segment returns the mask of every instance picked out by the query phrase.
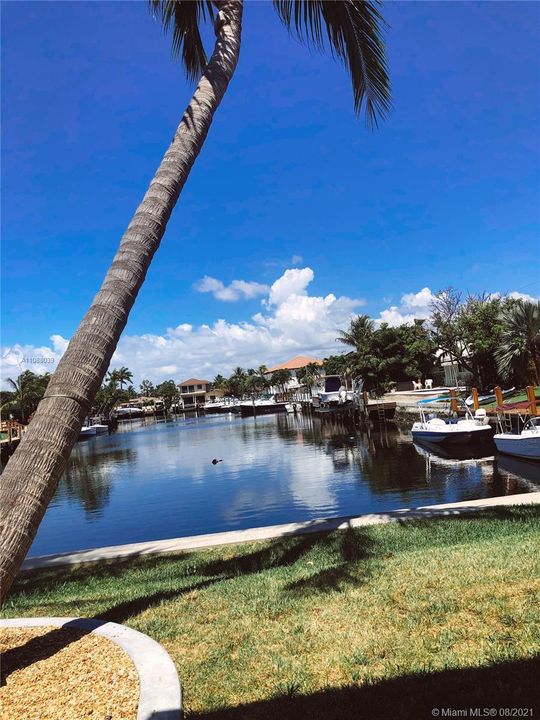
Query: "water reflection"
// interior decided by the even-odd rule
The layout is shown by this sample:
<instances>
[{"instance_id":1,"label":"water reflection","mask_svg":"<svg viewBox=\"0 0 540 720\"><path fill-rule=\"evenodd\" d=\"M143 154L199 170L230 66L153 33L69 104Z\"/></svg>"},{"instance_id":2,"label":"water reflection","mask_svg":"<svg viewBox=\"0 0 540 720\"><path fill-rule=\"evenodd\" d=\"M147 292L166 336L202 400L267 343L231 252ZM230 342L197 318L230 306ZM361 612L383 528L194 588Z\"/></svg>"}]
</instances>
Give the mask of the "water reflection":
<instances>
[{"instance_id":1,"label":"water reflection","mask_svg":"<svg viewBox=\"0 0 540 720\"><path fill-rule=\"evenodd\" d=\"M89 516L98 516L109 501L111 489L111 483L114 476L114 466L120 466L127 467L135 462L137 456L136 451L130 448L120 448L112 449L105 453L99 451L99 446L93 445L83 449L83 445L77 444L70 457L66 471L60 480L59 487L52 504L61 502L65 498L77 501Z\"/></svg>"},{"instance_id":2,"label":"water reflection","mask_svg":"<svg viewBox=\"0 0 540 720\"><path fill-rule=\"evenodd\" d=\"M143 420L122 424L116 434L94 438L78 444L70 460L69 467L46 514L31 552L37 554L291 522L331 516L350 515L535 490L540 469L494 457L492 445L469 457L413 444L409 433L390 424L381 430L365 432L347 423L334 423L309 416L280 415L243 419L232 416L205 417L167 421ZM212 458L224 460L212 466Z\"/></svg>"}]
</instances>

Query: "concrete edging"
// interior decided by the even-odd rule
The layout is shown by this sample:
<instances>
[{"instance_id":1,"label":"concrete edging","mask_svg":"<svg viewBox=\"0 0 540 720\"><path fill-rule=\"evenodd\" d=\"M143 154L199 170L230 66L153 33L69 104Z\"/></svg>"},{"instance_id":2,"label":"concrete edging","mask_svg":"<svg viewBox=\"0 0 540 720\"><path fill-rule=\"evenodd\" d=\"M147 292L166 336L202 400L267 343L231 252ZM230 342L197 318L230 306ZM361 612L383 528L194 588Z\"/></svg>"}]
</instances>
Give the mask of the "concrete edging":
<instances>
[{"instance_id":1,"label":"concrete edging","mask_svg":"<svg viewBox=\"0 0 540 720\"><path fill-rule=\"evenodd\" d=\"M52 617L41 617L39 618L24 618L0 619L0 628L17 627L31 627L54 626L60 628L68 628L81 629L104 637L120 646L132 660L139 676L140 691L137 720L180 720L182 716L182 703L181 688L176 669L169 655L161 645L146 635L120 624L93 619Z\"/></svg>"},{"instance_id":2,"label":"concrete edging","mask_svg":"<svg viewBox=\"0 0 540 720\"><path fill-rule=\"evenodd\" d=\"M195 536L112 546L74 552L32 557L27 558L22 565L22 570L28 570L66 566L148 555L154 555L197 550L216 546L266 540L311 533L319 533L391 522L412 520L449 517L478 512L487 509L497 507L540 503L540 491L484 499L402 509L388 512L316 520Z\"/></svg>"}]
</instances>

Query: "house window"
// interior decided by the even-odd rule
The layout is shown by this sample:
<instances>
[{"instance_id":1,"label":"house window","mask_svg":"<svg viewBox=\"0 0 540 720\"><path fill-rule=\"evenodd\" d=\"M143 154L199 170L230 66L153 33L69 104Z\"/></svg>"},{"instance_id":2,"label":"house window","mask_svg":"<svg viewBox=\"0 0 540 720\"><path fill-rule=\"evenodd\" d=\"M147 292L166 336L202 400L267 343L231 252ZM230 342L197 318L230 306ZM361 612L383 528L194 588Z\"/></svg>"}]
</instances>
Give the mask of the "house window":
<instances>
[{"instance_id":1,"label":"house window","mask_svg":"<svg viewBox=\"0 0 540 720\"><path fill-rule=\"evenodd\" d=\"M202 390L202 384L198 384L197 386L197 390Z\"/></svg>"}]
</instances>

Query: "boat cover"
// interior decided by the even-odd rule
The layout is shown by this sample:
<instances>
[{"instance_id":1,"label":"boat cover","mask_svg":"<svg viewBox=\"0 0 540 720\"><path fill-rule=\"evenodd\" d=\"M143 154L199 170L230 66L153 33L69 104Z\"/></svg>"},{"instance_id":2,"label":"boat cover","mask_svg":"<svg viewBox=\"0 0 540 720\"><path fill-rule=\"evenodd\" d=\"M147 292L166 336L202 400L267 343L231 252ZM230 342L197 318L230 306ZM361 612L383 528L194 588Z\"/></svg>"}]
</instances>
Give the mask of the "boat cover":
<instances>
[{"instance_id":1,"label":"boat cover","mask_svg":"<svg viewBox=\"0 0 540 720\"><path fill-rule=\"evenodd\" d=\"M512 403L503 404L496 407L496 411L503 412L511 410L523 410L528 411L530 408L530 403L527 399L527 401L523 401Z\"/></svg>"}]
</instances>

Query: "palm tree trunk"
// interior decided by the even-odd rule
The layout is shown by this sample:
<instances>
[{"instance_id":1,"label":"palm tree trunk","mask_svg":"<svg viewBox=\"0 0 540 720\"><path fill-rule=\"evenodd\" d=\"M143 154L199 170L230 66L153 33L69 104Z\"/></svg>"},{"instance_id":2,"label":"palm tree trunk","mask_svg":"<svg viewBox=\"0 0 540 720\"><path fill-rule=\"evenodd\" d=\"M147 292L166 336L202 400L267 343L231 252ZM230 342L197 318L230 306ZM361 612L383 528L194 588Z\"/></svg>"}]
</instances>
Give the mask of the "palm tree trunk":
<instances>
[{"instance_id":1,"label":"palm tree trunk","mask_svg":"<svg viewBox=\"0 0 540 720\"><path fill-rule=\"evenodd\" d=\"M100 386L154 254L158 248L169 218L195 160L201 150L213 118L236 67L240 49L242 0L218 0L218 14L215 25L216 42L212 56L176 131L175 135L144 197L122 239L119 248L100 289L63 356L24 438L5 469L0 486L0 603L4 600L31 544L50 500L54 494L72 448L78 437L83 421Z\"/></svg>"}]
</instances>

